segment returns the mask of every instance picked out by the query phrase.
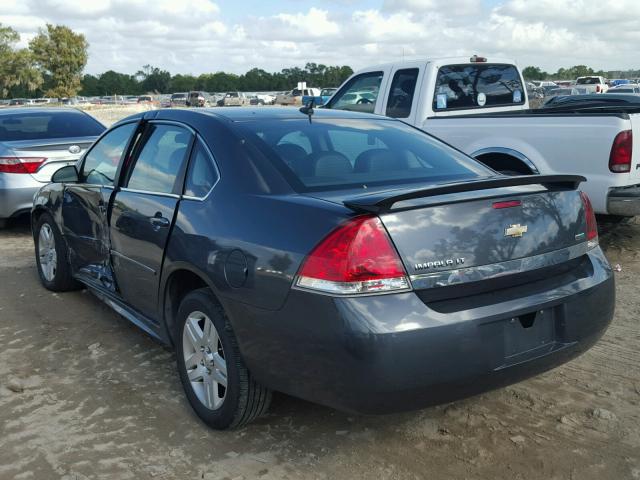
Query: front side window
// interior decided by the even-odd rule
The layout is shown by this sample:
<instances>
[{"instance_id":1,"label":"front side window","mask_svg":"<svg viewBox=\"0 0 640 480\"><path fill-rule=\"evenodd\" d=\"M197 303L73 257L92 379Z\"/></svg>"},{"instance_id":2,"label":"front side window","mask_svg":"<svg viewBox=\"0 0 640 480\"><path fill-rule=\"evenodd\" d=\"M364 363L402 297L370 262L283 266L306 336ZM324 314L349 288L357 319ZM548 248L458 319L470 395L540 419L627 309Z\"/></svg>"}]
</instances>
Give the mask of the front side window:
<instances>
[{"instance_id":1,"label":"front side window","mask_svg":"<svg viewBox=\"0 0 640 480\"><path fill-rule=\"evenodd\" d=\"M438 111L458 109L466 109L515 105L522 105L525 101L524 89L517 69L514 65L498 64L467 64L443 66L439 69L436 81L436 87L433 100L433 110Z\"/></svg>"},{"instance_id":2,"label":"front side window","mask_svg":"<svg viewBox=\"0 0 640 480\"><path fill-rule=\"evenodd\" d=\"M419 72L418 68L411 69L405 69L396 71L391 84L386 110L386 115L393 118L406 118L410 116L417 79Z\"/></svg>"},{"instance_id":3,"label":"front side window","mask_svg":"<svg viewBox=\"0 0 640 480\"><path fill-rule=\"evenodd\" d=\"M175 193L178 189L176 184L186 156L191 139L191 133L183 127L172 125L150 123L144 133L142 140L142 148L133 166L126 186L131 189L161 193Z\"/></svg>"},{"instance_id":4,"label":"front side window","mask_svg":"<svg viewBox=\"0 0 640 480\"><path fill-rule=\"evenodd\" d=\"M357 76L353 78L333 96L326 108L356 111L370 113L374 112L375 106L383 76L383 72L369 72Z\"/></svg>"},{"instance_id":5,"label":"front side window","mask_svg":"<svg viewBox=\"0 0 640 480\"><path fill-rule=\"evenodd\" d=\"M212 159L207 150L202 143L202 140L198 140L194 148L191 159L186 178L184 194L188 196L202 198L206 196L218 180L218 174Z\"/></svg>"},{"instance_id":6,"label":"front side window","mask_svg":"<svg viewBox=\"0 0 640 480\"><path fill-rule=\"evenodd\" d=\"M137 123L130 123L115 128L102 137L85 156L80 172L79 177L81 183L104 185L113 185L117 169L130 138L137 127Z\"/></svg>"}]
</instances>

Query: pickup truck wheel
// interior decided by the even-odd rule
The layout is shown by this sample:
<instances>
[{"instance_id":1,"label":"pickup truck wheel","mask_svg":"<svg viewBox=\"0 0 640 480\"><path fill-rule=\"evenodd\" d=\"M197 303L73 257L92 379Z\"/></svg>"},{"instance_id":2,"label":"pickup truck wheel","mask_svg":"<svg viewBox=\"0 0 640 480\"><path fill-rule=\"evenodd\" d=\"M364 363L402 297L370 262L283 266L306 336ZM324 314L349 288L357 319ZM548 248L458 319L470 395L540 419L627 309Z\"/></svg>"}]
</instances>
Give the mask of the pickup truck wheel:
<instances>
[{"instance_id":1,"label":"pickup truck wheel","mask_svg":"<svg viewBox=\"0 0 640 480\"><path fill-rule=\"evenodd\" d=\"M180 334L177 342L177 361L180 378L188 400L196 413L205 423L215 429L222 430L240 427L266 412L271 400L271 391L255 382L244 363L232 328L222 308L215 299L209 289L200 289L187 294L181 303L178 312L178 326Z\"/></svg>"},{"instance_id":2,"label":"pickup truck wheel","mask_svg":"<svg viewBox=\"0 0 640 480\"><path fill-rule=\"evenodd\" d=\"M66 244L52 217L45 213L39 219L34 230L34 237L36 260L39 276L42 284L48 289L56 292L73 290L80 287L79 283L74 280L71 274L71 270L68 258L68 252Z\"/></svg>"}]
</instances>

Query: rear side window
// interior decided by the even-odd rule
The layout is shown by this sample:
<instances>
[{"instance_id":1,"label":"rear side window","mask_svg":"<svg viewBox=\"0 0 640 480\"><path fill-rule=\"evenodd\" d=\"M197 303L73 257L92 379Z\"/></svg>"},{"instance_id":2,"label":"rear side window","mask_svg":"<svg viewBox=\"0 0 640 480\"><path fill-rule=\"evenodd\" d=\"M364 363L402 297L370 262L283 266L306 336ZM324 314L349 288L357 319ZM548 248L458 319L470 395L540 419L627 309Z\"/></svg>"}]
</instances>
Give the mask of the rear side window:
<instances>
[{"instance_id":1,"label":"rear side window","mask_svg":"<svg viewBox=\"0 0 640 480\"><path fill-rule=\"evenodd\" d=\"M69 112L58 112L44 113L36 112L0 115L0 141L14 141L38 139L51 139L71 137L98 136L102 134L106 128L94 119L88 115L73 110Z\"/></svg>"},{"instance_id":2,"label":"rear side window","mask_svg":"<svg viewBox=\"0 0 640 480\"><path fill-rule=\"evenodd\" d=\"M115 128L102 137L91 149L86 155L83 162L79 176L82 183L101 185L113 185L117 169L130 138L137 127L137 123L130 123Z\"/></svg>"},{"instance_id":3,"label":"rear side window","mask_svg":"<svg viewBox=\"0 0 640 480\"><path fill-rule=\"evenodd\" d=\"M191 138L190 132L184 128L175 125L159 124L152 124L147 126L142 139L143 145L131 170L127 184L128 188L145 191L161 193L176 193L176 184L183 165Z\"/></svg>"},{"instance_id":4,"label":"rear side window","mask_svg":"<svg viewBox=\"0 0 640 480\"><path fill-rule=\"evenodd\" d=\"M525 98L524 91L519 74L515 66L499 64L468 64L463 65L452 65L441 67L438 71L432 109L436 111L492 107L524 104Z\"/></svg>"},{"instance_id":5,"label":"rear side window","mask_svg":"<svg viewBox=\"0 0 640 480\"><path fill-rule=\"evenodd\" d=\"M396 71L391 84L386 110L386 115L393 118L407 118L410 114L414 96L419 69L413 68L411 69L405 69Z\"/></svg>"},{"instance_id":6,"label":"rear side window","mask_svg":"<svg viewBox=\"0 0 640 480\"><path fill-rule=\"evenodd\" d=\"M218 174L213 161L207 150L203 145L201 140L198 140L194 148L187 174L184 194L188 196L202 198L206 196L218 180Z\"/></svg>"},{"instance_id":7,"label":"rear side window","mask_svg":"<svg viewBox=\"0 0 640 480\"><path fill-rule=\"evenodd\" d=\"M490 171L473 160L436 139L401 122L382 119L337 119L314 119L311 124L305 119L282 122L247 122L241 127L248 132L246 137L254 142L255 147L252 151L261 152L283 175L296 191L331 190L349 188L366 188L371 186L448 181L491 175ZM309 138L310 150L308 154L303 148L284 148L279 139L299 135Z\"/></svg>"},{"instance_id":8,"label":"rear side window","mask_svg":"<svg viewBox=\"0 0 640 480\"><path fill-rule=\"evenodd\" d=\"M326 108L374 113L374 110L383 76L383 72L369 72L357 76L353 78L333 96Z\"/></svg>"}]
</instances>

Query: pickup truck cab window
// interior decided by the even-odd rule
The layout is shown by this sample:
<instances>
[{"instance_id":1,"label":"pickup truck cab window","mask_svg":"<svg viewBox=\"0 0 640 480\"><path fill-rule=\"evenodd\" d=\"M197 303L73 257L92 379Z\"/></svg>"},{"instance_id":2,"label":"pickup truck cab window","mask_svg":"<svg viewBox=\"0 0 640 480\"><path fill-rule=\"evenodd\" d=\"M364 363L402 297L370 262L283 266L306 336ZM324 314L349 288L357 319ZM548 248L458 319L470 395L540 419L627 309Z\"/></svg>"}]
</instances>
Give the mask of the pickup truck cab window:
<instances>
[{"instance_id":1,"label":"pickup truck cab window","mask_svg":"<svg viewBox=\"0 0 640 480\"><path fill-rule=\"evenodd\" d=\"M84 159L79 176L80 183L109 186L113 185L117 169L124 151L132 134L137 127L137 123L129 123L116 128L108 133L100 139L87 154Z\"/></svg>"},{"instance_id":2,"label":"pickup truck cab window","mask_svg":"<svg viewBox=\"0 0 640 480\"><path fill-rule=\"evenodd\" d=\"M412 68L410 69L404 69L396 71L393 77L386 109L386 116L394 118L406 118L410 116L419 70L418 68Z\"/></svg>"},{"instance_id":3,"label":"pickup truck cab window","mask_svg":"<svg viewBox=\"0 0 640 480\"><path fill-rule=\"evenodd\" d=\"M519 72L514 65L500 64L466 64L464 65L448 65L440 68L437 75L433 104L433 111L439 111L457 109L466 109L525 104L525 95Z\"/></svg>"},{"instance_id":4,"label":"pickup truck cab window","mask_svg":"<svg viewBox=\"0 0 640 480\"><path fill-rule=\"evenodd\" d=\"M198 139L193 150L187 173L185 185L184 195L189 197L204 198L218 181L219 177L218 171L210 154L200 139Z\"/></svg>"},{"instance_id":5,"label":"pickup truck cab window","mask_svg":"<svg viewBox=\"0 0 640 480\"><path fill-rule=\"evenodd\" d=\"M131 170L126 187L130 189L159 193L175 193L177 185L192 135L186 128L171 124L160 124L150 123L142 136L143 146Z\"/></svg>"},{"instance_id":6,"label":"pickup truck cab window","mask_svg":"<svg viewBox=\"0 0 640 480\"><path fill-rule=\"evenodd\" d=\"M383 71L369 72L353 77L342 89L340 89L332 98L327 108L373 113L374 112L383 76Z\"/></svg>"}]
</instances>

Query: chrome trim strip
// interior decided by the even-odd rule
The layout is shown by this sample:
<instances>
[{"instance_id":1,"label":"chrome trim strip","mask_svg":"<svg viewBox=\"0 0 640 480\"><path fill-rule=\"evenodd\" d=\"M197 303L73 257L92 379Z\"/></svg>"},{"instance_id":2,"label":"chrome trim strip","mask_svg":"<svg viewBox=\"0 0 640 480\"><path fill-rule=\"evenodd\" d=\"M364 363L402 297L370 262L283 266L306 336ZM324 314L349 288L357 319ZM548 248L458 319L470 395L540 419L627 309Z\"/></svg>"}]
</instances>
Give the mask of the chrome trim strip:
<instances>
[{"instance_id":1,"label":"chrome trim strip","mask_svg":"<svg viewBox=\"0 0 640 480\"><path fill-rule=\"evenodd\" d=\"M120 258L132 263L141 268L149 272L155 276L156 275L156 271L150 267L147 266L119 252L114 250L110 250L110 253Z\"/></svg>"},{"instance_id":2,"label":"chrome trim strip","mask_svg":"<svg viewBox=\"0 0 640 480\"><path fill-rule=\"evenodd\" d=\"M172 198L179 199L180 195L175 194L171 193L166 193L149 191L136 189L132 189L127 187L121 187L120 190L121 191L133 193L146 194L157 196Z\"/></svg>"},{"instance_id":3,"label":"chrome trim strip","mask_svg":"<svg viewBox=\"0 0 640 480\"><path fill-rule=\"evenodd\" d=\"M486 280L503 276L526 272L563 263L586 254L592 248L587 241L572 246L538 255L492 264L457 269L453 269L409 276L414 289L421 289L442 287Z\"/></svg>"}]
</instances>

